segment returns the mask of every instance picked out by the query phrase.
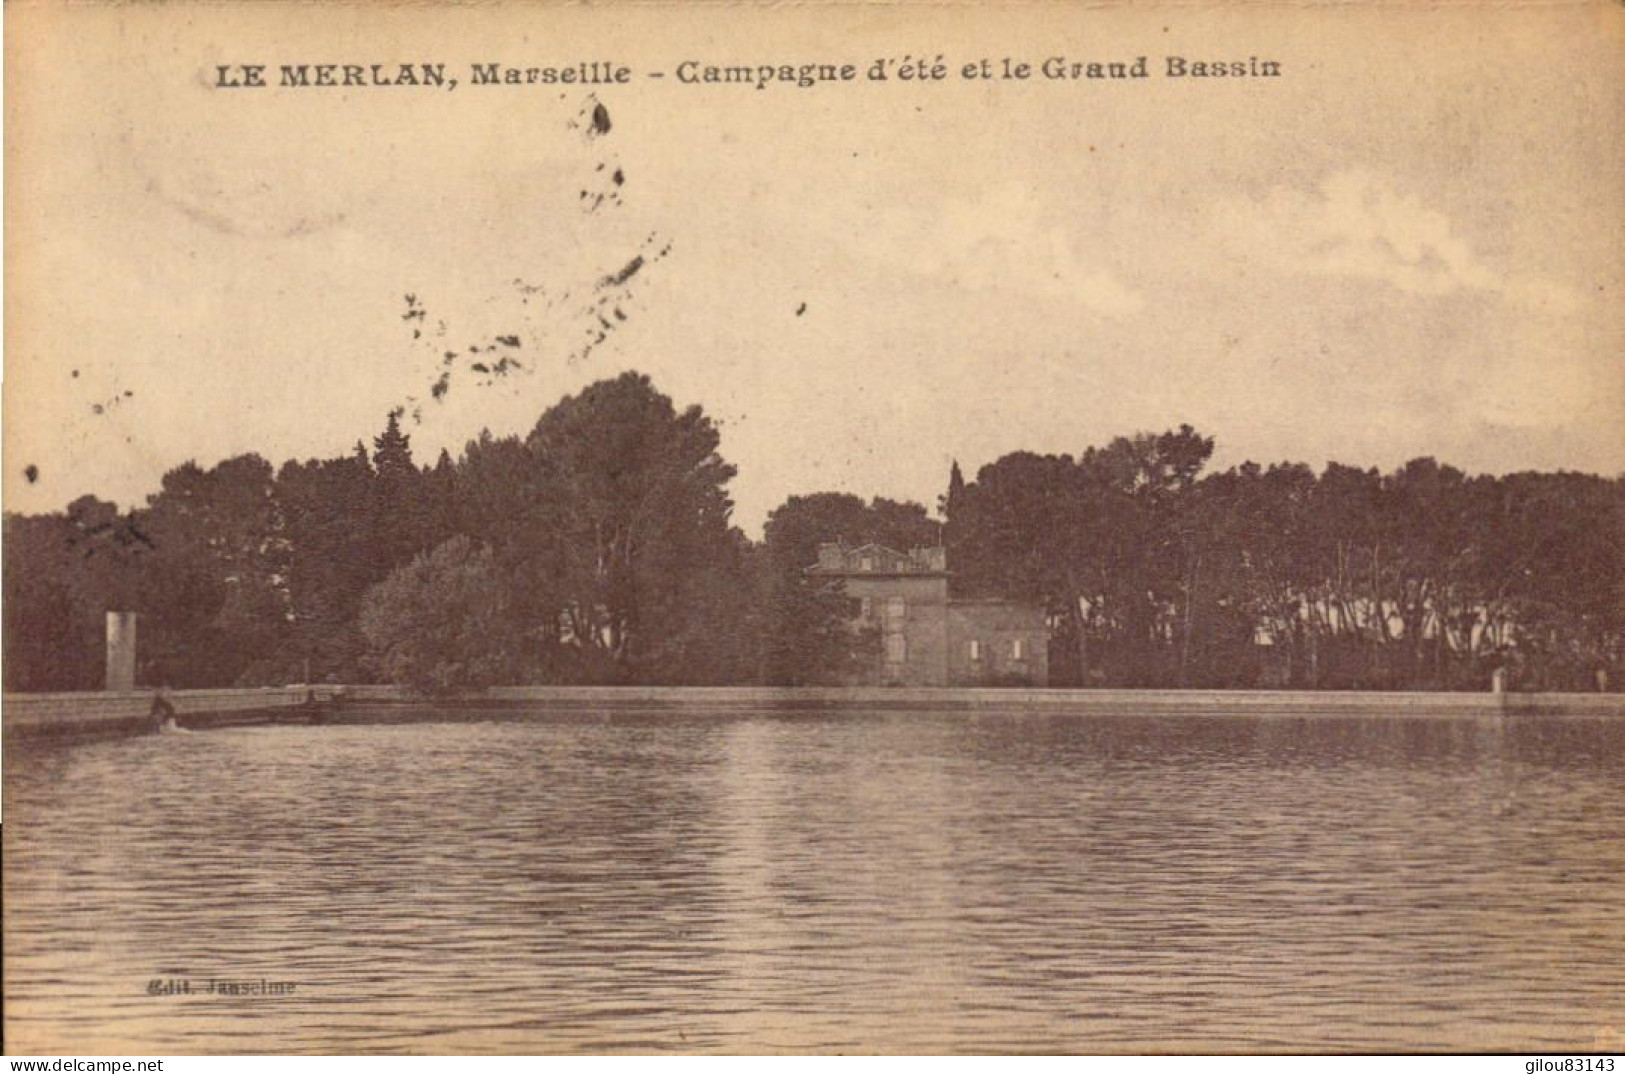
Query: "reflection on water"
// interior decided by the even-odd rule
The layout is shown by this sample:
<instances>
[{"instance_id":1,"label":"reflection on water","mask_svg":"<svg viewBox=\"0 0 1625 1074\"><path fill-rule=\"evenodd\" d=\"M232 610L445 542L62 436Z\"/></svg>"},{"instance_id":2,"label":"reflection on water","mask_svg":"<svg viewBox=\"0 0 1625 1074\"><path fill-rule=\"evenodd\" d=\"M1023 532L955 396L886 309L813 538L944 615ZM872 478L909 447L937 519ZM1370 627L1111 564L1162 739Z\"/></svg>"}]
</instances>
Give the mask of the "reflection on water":
<instances>
[{"instance_id":1,"label":"reflection on water","mask_svg":"<svg viewBox=\"0 0 1625 1074\"><path fill-rule=\"evenodd\" d=\"M11 1053L290 1051L795 1050L1591 1049L1625 1031L1619 976L1625 961L1625 721L1598 719L966 716L699 716L600 714L526 722L492 714L490 721L258 728L12 751L5 783L5 1033ZM209 980L294 982L292 994L234 996L200 993ZM151 980L192 981L193 995L148 995Z\"/></svg>"}]
</instances>

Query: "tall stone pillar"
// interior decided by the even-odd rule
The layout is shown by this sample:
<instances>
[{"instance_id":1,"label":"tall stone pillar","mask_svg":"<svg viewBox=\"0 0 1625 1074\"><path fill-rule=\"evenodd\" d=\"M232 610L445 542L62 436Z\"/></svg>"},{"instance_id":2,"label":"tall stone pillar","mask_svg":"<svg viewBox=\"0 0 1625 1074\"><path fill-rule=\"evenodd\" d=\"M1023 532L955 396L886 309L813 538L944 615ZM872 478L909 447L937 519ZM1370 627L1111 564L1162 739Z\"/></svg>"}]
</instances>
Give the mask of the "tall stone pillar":
<instances>
[{"instance_id":1,"label":"tall stone pillar","mask_svg":"<svg viewBox=\"0 0 1625 1074\"><path fill-rule=\"evenodd\" d=\"M137 612L108 611L106 615L106 691L129 691L135 688L137 641Z\"/></svg>"}]
</instances>

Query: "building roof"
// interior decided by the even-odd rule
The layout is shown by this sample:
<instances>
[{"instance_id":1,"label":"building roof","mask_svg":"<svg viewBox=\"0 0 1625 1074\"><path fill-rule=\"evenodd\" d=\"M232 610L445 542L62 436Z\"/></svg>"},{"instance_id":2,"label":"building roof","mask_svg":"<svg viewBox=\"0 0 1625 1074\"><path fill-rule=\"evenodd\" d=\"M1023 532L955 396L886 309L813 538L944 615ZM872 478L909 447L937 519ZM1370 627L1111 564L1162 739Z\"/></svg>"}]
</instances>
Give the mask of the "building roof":
<instances>
[{"instance_id":1,"label":"building roof","mask_svg":"<svg viewBox=\"0 0 1625 1074\"><path fill-rule=\"evenodd\" d=\"M905 553L874 542L850 548L838 541L822 544L819 549L819 562L804 569L809 574L848 576L912 576L947 577L945 549L939 548L918 548Z\"/></svg>"}]
</instances>

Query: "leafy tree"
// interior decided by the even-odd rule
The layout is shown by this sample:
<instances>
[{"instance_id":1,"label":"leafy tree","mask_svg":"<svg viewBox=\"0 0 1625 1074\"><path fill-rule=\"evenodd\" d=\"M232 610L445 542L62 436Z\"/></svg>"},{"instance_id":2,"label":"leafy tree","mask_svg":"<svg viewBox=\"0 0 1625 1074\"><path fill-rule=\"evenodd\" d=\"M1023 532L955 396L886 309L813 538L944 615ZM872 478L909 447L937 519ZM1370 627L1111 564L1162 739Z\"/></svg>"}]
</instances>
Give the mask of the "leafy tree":
<instances>
[{"instance_id":1,"label":"leafy tree","mask_svg":"<svg viewBox=\"0 0 1625 1074\"><path fill-rule=\"evenodd\" d=\"M141 557L150 551L148 539L129 515L121 514L115 505L87 496L74 501L65 512L36 516L5 515L4 545L4 599L5 689L26 691L99 689L103 686L105 612L135 608Z\"/></svg>"},{"instance_id":2,"label":"leafy tree","mask_svg":"<svg viewBox=\"0 0 1625 1074\"><path fill-rule=\"evenodd\" d=\"M278 473L275 490L288 549L289 640L284 663L291 675L316 681L362 681L367 677L361 661L366 648L356 622L362 596L387 573L388 565L380 562L371 532L376 524L371 502L373 473L364 449L343 458L286 463Z\"/></svg>"},{"instance_id":3,"label":"leafy tree","mask_svg":"<svg viewBox=\"0 0 1625 1074\"><path fill-rule=\"evenodd\" d=\"M1071 456L1014 452L981 469L976 480L956 493L948 527L955 533L955 579L963 592L1042 601L1055 631L1050 664L1053 682L1082 684L1161 685L1179 682L1194 620L1190 602L1198 579L1193 523L1186 504L1197 475L1212 451L1214 442L1184 425L1177 431L1117 439L1074 460Z\"/></svg>"},{"instance_id":4,"label":"leafy tree","mask_svg":"<svg viewBox=\"0 0 1625 1074\"><path fill-rule=\"evenodd\" d=\"M854 628L848 608L849 601L840 582L803 577L789 578L763 571L758 580L759 657L754 669L759 682L775 686L837 685L856 680L875 667L880 655L881 636L877 627Z\"/></svg>"},{"instance_id":5,"label":"leafy tree","mask_svg":"<svg viewBox=\"0 0 1625 1074\"><path fill-rule=\"evenodd\" d=\"M661 681L696 674L686 657L705 646L696 636L722 627L716 616L744 615L744 602L717 609L709 601L715 578L737 568L737 543L726 486L736 471L718 453L720 438L716 427L697 405L680 412L643 375L630 372L612 380L598 382L551 408L538 422L524 444L536 461L536 486L549 508L548 537L561 604L562 642L574 648L591 669L614 681Z\"/></svg>"},{"instance_id":6,"label":"leafy tree","mask_svg":"<svg viewBox=\"0 0 1625 1074\"><path fill-rule=\"evenodd\" d=\"M400 429L401 410L397 408L388 412L385 429L373 440L371 502L375 524L369 528L378 562L383 572L403 562L427 546L425 481L411 459L410 437Z\"/></svg>"},{"instance_id":7,"label":"leafy tree","mask_svg":"<svg viewBox=\"0 0 1625 1074\"><path fill-rule=\"evenodd\" d=\"M368 591L361 604L359 619L372 665L383 678L432 696L485 688L511 679L524 639L514 629L506 580L499 574L491 551L460 535L393 571L386 579Z\"/></svg>"},{"instance_id":8,"label":"leafy tree","mask_svg":"<svg viewBox=\"0 0 1625 1074\"><path fill-rule=\"evenodd\" d=\"M957 551L962 542L962 536L956 519L962 518L961 509L964 505L966 483L957 459L951 462L948 489L939 502L939 512L945 521L943 529L943 541L950 563L957 560Z\"/></svg>"},{"instance_id":9,"label":"leafy tree","mask_svg":"<svg viewBox=\"0 0 1625 1074\"><path fill-rule=\"evenodd\" d=\"M138 608L142 613L140 675L145 682L196 686L255 685L284 676L269 660L284 645L287 627L287 548L276 503L271 466L253 454L227 459L208 471L190 462L171 470L136 521L150 541L150 550L141 557Z\"/></svg>"}]
</instances>

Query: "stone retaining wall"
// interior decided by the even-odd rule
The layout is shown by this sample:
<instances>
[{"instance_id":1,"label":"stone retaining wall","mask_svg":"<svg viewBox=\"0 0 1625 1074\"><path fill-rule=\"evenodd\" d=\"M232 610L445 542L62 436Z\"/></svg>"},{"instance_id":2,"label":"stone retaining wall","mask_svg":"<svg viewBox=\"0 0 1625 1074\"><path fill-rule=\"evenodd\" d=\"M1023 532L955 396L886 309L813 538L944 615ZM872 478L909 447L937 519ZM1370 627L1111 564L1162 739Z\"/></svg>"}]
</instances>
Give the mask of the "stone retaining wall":
<instances>
[{"instance_id":1,"label":"stone retaining wall","mask_svg":"<svg viewBox=\"0 0 1625 1074\"><path fill-rule=\"evenodd\" d=\"M1417 714L1572 713L1625 715L1625 694L1525 694L1390 692L916 688L609 687L531 686L496 688L461 699L457 703L494 703L563 709L610 707L651 709L734 710L816 709L1116 713L1260 714L1271 713L1311 715L1358 714ZM409 692L398 686L347 686L348 700L379 703L415 700Z\"/></svg>"},{"instance_id":2,"label":"stone retaining wall","mask_svg":"<svg viewBox=\"0 0 1625 1074\"><path fill-rule=\"evenodd\" d=\"M37 694L7 694L0 698L0 712L6 733L41 733L74 731L121 725L144 725L149 721L155 690ZM179 716L204 716L295 708L305 702L308 693L305 687L279 687L273 688L189 690L167 691L165 695Z\"/></svg>"},{"instance_id":3,"label":"stone retaining wall","mask_svg":"<svg viewBox=\"0 0 1625 1074\"><path fill-rule=\"evenodd\" d=\"M1625 715L1625 694L1376 693L1276 691L1176 691L918 688L594 687L535 686L498 688L441 704L461 707L498 705L547 713L601 709L735 712L746 711L849 711L853 712L952 711L1019 715L1024 713L1238 715L1336 716L1341 715ZM113 732L148 728L154 691L3 695L0 710L7 735ZM167 696L181 718L193 717L195 725L230 722L300 708L311 695L305 686L273 688L168 691ZM402 688L393 686L345 686L339 719L346 707L425 703ZM325 700L335 688L321 686L317 691Z\"/></svg>"}]
</instances>

